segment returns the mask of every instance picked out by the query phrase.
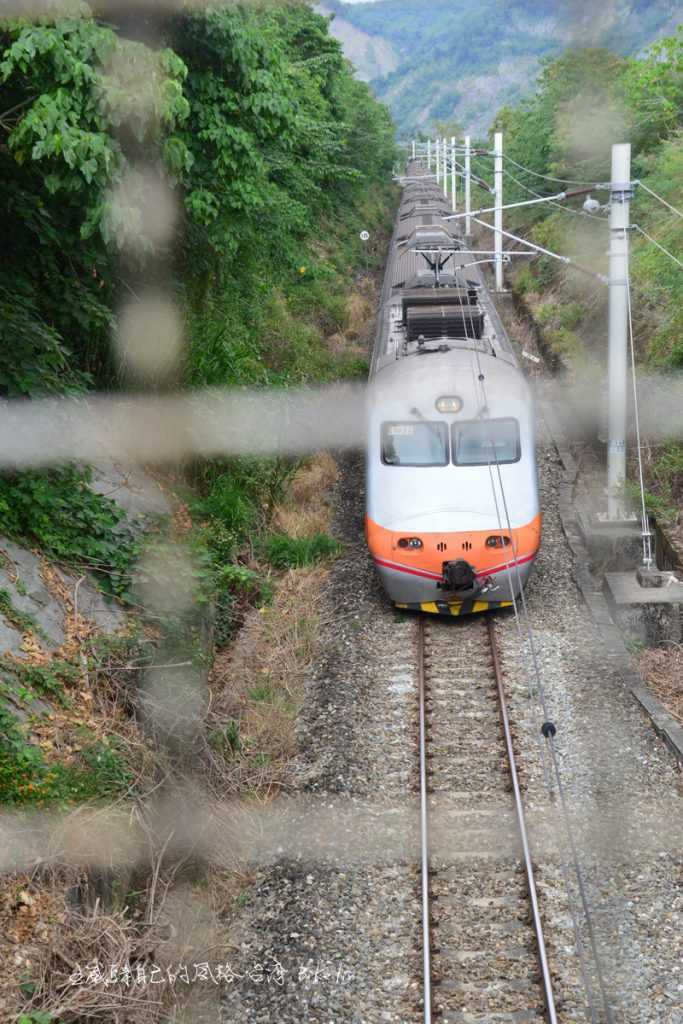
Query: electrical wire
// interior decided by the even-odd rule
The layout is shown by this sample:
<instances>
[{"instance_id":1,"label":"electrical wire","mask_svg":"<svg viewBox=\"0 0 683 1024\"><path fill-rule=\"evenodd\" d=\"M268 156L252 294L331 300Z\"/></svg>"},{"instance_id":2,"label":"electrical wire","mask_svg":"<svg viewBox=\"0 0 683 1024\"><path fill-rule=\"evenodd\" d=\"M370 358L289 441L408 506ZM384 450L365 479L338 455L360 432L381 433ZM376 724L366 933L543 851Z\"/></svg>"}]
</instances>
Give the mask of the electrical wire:
<instances>
[{"instance_id":1,"label":"electrical wire","mask_svg":"<svg viewBox=\"0 0 683 1024\"><path fill-rule=\"evenodd\" d=\"M504 154L504 160L510 162L523 171L536 177L563 184L568 184L592 186L597 189L606 187L604 183L600 183L596 181L565 179L541 173L528 168L516 161L507 154ZM497 155L490 151L482 151L482 155L492 158Z\"/></svg>"},{"instance_id":2,"label":"electrical wire","mask_svg":"<svg viewBox=\"0 0 683 1024\"><path fill-rule=\"evenodd\" d=\"M532 195L538 198L547 198L547 202L566 213L576 216L582 216L591 219L595 219L604 223L605 218L588 212L583 210L574 210L573 208L565 206L551 198L543 197L538 193L522 182L508 170L503 166L503 173L513 181L520 187Z\"/></svg>"},{"instance_id":3,"label":"electrical wire","mask_svg":"<svg viewBox=\"0 0 683 1024\"><path fill-rule=\"evenodd\" d=\"M472 216L472 220L476 223L486 227L516 241L526 245L540 253L554 258L563 263L591 277L599 280L605 283L609 283L606 277L576 262L569 257L563 256L529 241L510 232L500 229L495 228L487 222L483 221L476 217Z\"/></svg>"},{"instance_id":4,"label":"electrical wire","mask_svg":"<svg viewBox=\"0 0 683 1024\"><path fill-rule=\"evenodd\" d=\"M589 901L578 856L553 736L549 734L546 739L551 758L556 785L562 808L562 814L578 887L606 1018L608 1024L613 1024L613 1015L603 976ZM526 648L530 654L539 702L546 723L550 720L537 654L530 622L530 617L516 557L514 562L506 563L518 637L523 650L522 623L511 577L512 565L515 570L521 599L526 636ZM494 455L500 493L508 532L512 535L510 515L502 479L501 467L493 443L490 447ZM591 989L588 985L578 928L572 913L583 980L589 1002L592 1021L596 1020ZM503 529L492 472L492 462L489 456L489 470L500 529ZM485 387L482 380L480 384L486 403ZM527 679L531 697L531 689L528 675ZM566 884L568 875L563 871ZM549 778L546 771L546 783Z\"/></svg>"},{"instance_id":5,"label":"electrical wire","mask_svg":"<svg viewBox=\"0 0 683 1024\"><path fill-rule=\"evenodd\" d=\"M651 536L646 509L644 480L641 441L636 369L632 314L630 276L627 269L626 280L629 336L634 405L634 411L641 506L641 517L643 552L643 562L646 568L650 568L653 560L652 555ZM629 240L627 235L625 240L626 250L626 267L629 267Z\"/></svg>"},{"instance_id":6,"label":"electrical wire","mask_svg":"<svg viewBox=\"0 0 683 1024\"><path fill-rule=\"evenodd\" d=\"M517 550L513 540L512 557L505 560L505 564L515 620L516 629L521 650L531 649L536 679L537 692L540 696L545 721L549 720L534 647L517 556ZM561 870L568 899L568 904L579 961L579 965L592 1024L597 1024L597 1017L592 986L589 982L584 949L577 916L570 894L569 875L564 859L560 857ZM489 450L488 463L489 475L499 529L504 529L492 467L491 452L495 460L499 487L509 535L514 539L502 478L500 465L492 438L489 433ZM546 787L550 793L552 788L546 750L541 741L541 729L536 732ZM524 600L524 612L527 625L528 645L524 643L519 606L512 578L513 566L517 579L517 587ZM483 408L488 408L488 402L480 360L477 352L478 382L482 397ZM574 866L581 891L580 869L573 840L571 844L574 860ZM534 699L530 673L527 669L527 688L530 702ZM563 812L568 833L572 837L566 804L563 799ZM561 784L557 762L551 749L559 791L561 792ZM586 900L584 900L584 913L591 932L590 917ZM607 1015L610 1020L610 1011L604 987L601 983ZM592 943L594 958L598 958L596 944ZM599 964L596 960L599 983L602 981Z\"/></svg>"},{"instance_id":7,"label":"electrical wire","mask_svg":"<svg viewBox=\"0 0 683 1024\"><path fill-rule=\"evenodd\" d=\"M651 195L680 218L683 219L683 213L660 196L642 181L638 181L638 185Z\"/></svg>"},{"instance_id":8,"label":"electrical wire","mask_svg":"<svg viewBox=\"0 0 683 1024\"><path fill-rule=\"evenodd\" d=\"M475 184L492 194L495 194L495 188L487 183L485 180L472 173L472 164L476 162L476 157L471 157L470 178Z\"/></svg>"},{"instance_id":9,"label":"electrical wire","mask_svg":"<svg viewBox=\"0 0 683 1024\"><path fill-rule=\"evenodd\" d=\"M578 856L552 734L547 736L546 741L552 761L554 775L561 803L564 821L595 967L597 979L608 1024L613 1024L612 1010L606 990L588 898ZM538 697L545 721L549 721L549 714L530 622L530 617L520 573L516 548L513 542L511 555L505 562L520 646L530 652ZM564 860L560 857L563 877L567 893L581 975L585 990L592 1024L596 1024L597 1020L592 987L589 983L584 951L577 918L569 891L569 876ZM499 488L509 535L514 538L500 465L492 438L489 433L489 450L488 465L496 514L501 533L503 526L497 491L493 478L491 452L495 460ZM474 352L477 368L477 382L481 395L482 409L488 410L488 403L479 347L475 342ZM527 637L526 646L523 638L520 612L512 578L513 566L517 579L517 587L521 596ZM538 734L546 786L550 792L550 775L540 730ZM531 675L527 672L527 681L530 699L532 699ZM473 320L471 326L474 334Z\"/></svg>"},{"instance_id":10,"label":"electrical wire","mask_svg":"<svg viewBox=\"0 0 683 1024\"><path fill-rule=\"evenodd\" d=\"M670 252L660 243L646 232L638 224L631 224L632 228L637 231L653 244L681 268L683 268L683 262Z\"/></svg>"}]
</instances>

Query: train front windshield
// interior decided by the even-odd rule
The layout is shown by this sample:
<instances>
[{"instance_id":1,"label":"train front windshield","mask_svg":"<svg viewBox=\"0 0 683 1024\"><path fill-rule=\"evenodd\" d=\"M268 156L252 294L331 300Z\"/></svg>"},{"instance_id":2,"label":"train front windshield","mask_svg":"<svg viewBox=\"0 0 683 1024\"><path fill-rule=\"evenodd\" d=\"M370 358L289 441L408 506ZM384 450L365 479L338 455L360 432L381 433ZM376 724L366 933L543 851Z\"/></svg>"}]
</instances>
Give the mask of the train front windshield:
<instances>
[{"instance_id":1,"label":"train front windshield","mask_svg":"<svg viewBox=\"0 0 683 1024\"><path fill-rule=\"evenodd\" d=\"M418 422L386 422L381 425L382 460L385 464L393 466L444 466L448 464L449 458L448 431L445 423L433 421L422 421Z\"/></svg>"},{"instance_id":2,"label":"train front windshield","mask_svg":"<svg viewBox=\"0 0 683 1024\"><path fill-rule=\"evenodd\" d=\"M381 428L381 454L383 463L392 466L428 467L446 466L450 461L457 466L468 467L509 464L519 461L521 452L519 424L515 418L507 418L465 421L452 424L449 436L447 424L437 421L384 422Z\"/></svg>"},{"instance_id":3,"label":"train front windshield","mask_svg":"<svg viewBox=\"0 0 683 1024\"><path fill-rule=\"evenodd\" d=\"M452 424L452 450L453 462L460 466L476 466L492 464L507 464L517 462L520 457L520 438L518 422L513 417L489 420L479 420Z\"/></svg>"}]
</instances>

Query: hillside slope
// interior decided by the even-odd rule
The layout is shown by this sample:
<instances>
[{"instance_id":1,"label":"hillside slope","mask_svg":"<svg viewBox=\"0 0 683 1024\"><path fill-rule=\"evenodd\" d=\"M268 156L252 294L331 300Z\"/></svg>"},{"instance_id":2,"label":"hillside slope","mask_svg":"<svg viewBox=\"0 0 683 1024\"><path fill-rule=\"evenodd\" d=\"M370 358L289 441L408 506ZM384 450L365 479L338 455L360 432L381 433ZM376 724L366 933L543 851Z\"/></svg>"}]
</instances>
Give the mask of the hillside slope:
<instances>
[{"instance_id":1,"label":"hillside slope","mask_svg":"<svg viewBox=\"0 0 683 1024\"><path fill-rule=\"evenodd\" d=\"M395 71L399 64L398 54L393 44L380 35L368 33L353 24L325 3L317 4L318 12L326 16L335 15L331 33L341 42L345 55L352 63L356 69L357 75L362 81L370 81L381 78Z\"/></svg>"},{"instance_id":2,"label":"hillside slope","mask_svg":"<svg viewBox=\"0 0 683 1024\"><path fill-rule=\"evenodd\" d=\"M343 3L338 0L325 0L325 11L337 15L330 29L343 43L346 55L370 81L378 97L388 103L401 134L407 135L436 121L455 119L475 133L487 129L494 114L503 102L511 103L529 90L543 57L554 56L571 46L605 46L620 54L632 54L673 29L679 17L673 0L620 0L599 6L581 2L568 4L559 0L481 0L476 4L462 0L384 0L361 3ZM373 64L367 54L394 54L397 63L393 69L383 65L378 56Z\"/></svg>"}]
</instances>

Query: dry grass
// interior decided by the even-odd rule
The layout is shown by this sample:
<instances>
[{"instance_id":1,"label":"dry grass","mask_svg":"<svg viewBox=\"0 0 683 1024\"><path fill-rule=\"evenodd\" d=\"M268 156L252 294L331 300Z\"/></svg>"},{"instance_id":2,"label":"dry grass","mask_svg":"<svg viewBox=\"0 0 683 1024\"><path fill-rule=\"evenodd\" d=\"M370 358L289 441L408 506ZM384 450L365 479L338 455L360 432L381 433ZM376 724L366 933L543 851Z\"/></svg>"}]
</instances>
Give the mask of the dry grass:
<instances>
[{"instance_id":1,"label":"dry grass","mask_svg":"<svg viewBox=\"0 0 683 1024\"><path fill-rule=\"evenodd\" d=\"M217 657L211 681L212 702L208 717L207 781L216 797L247 792L265 796L292 788L298 773L294 725L303 697L305 679L313 661L320 622L319 595L330 568L313 567L288 571L281 580L272 605L249 613L234 647Z\"/></svg>"},{"instance_id":2,"label":"dry grass","mask_svg":"<svg viewBox=\"0 0 683 1024\"><path fill-rule=\"evenodd\" d=\"M377 284L371 276L363 276L357 280L355 287L347 296L345 301L343 329L326 337L323 342L328 351L336 358L366 358L374 330L378 293Z\"/></svg>"},{"instance_id":3,"label":"dry grass","mask_svg":"<svg viewBox=\"0 0 683 1024\"><path fill-rule=\"evenodd\" d=\"M227 923L252 875L233 849L234 818L229 801L248 798L260 806L275 794L293 788L302 777L294 726L315 652L320 622L321 590L330 568L319 566L289 571L279 578L272 605L250 611L233 647L217 656L210 682L204 747L198 765L203 797L172 796L172 761L149 743L137 721L136 677L141 650L122 644L105 645L75 683L76 709L49 720L50 742L62 756L79 756L72 743L73 729L85 725L96 736L117 734L135 779L111 809L77 807L67 820L55 845L59 854L33 873L5 875L0 884L0 1020L11 1022L34 1009L51 1013L60 1023L103 1022L113 1024L159 1024L170 1021L216 1024L220 988L209 981L191 982L193 964L226 964L236 953ZM274 512L274 526L298 537L329 531L338 471L333 457L323 452L302 465L294 475L287 498ZM92 880L85 872L86 863L108 864L118 864L105 908L94 896ZM182 962L190 968L190 984L168 982ZM93 961L98 961L109 982L86 974ZM127 970L145 972L147 984L132 984ZM151 967L157 967L165 983L151 984ZM78 985L69 980L80 969L84 976ZM193 820L201 805L203 826ZM75 908L73 894L87 896Z\"/></svg>"},{"instance_id":4,"label":"dry grass","mask_svg":"<svg viewBox=\"0 0 683 1024\"><path fill-rule=\"evenodd\" d=\"M359 279L354 290L349 293L345 305L345 313L344 330L347 337L351 340L368 340L370 331L374 323L377 300L377 287L374 279L367 275Z\"/></svg>"},{"instance_id":5,"label":"dry grass","mask_svg":"<svg viewBox=\"0 0 683 1024\"><path fill-rule=\"evenodd\" d=\"M540 359L539 363L526 359L522 356L525 374L529 377L542 377L545 372L543 353L539 351L535 335L528 319L513 309L500 311L499 312L512 342L517 345L520 353L527 353Z\"/></svg>"},{"instance_id":6,"label":"dry grass","mask_svg":"<svg viewBox=\"0 0 683 1024\"><path fill-rule=\"evenodd\" d=\"M279 579L272 604L249 612L233 647L217 656L210 684L211 699L207 725L207 776L210 789L220 800L228 793L257 793L262 797L291 788L299 772L294 731L295 720L303 698L305 678L313 662L320 624L321 590L330 570L326 566L290 570ZM333 496L339 473L332 455L322 451L300 466L292 480L287 498L275 509L273 527L297 538L329 532L333 513Z\"/></svg>"},{"instance_id":7,"label":"dry grass","mask_svg":"<svg viewBox=\"0 0 683 1024\"><path fill-rule=\"evenodd\" d=\"M62 871L34 879L27 874L4 878L0 896L1 950L4 970L0 979L0 1019L10 1022L37 1009L63 1024L103 1021L125 1024L156 1024L181 1019L214 1024L218 1014L218 986L197 977L196 965L224 963L232 950L230 940L204 893L187 884L164 885L153 871L146 892L139 894L138 904L106 912L98 902L87 912L76 912L70 905L70 893L80 881L75 871ZM152 886L164 890L151 921L146 916ZM177 980L182 964L188 966L187 980Z\"/></svg>"},{"instance_id":8,"label":"dry grass","mask_svg":"<svg viewBox=\"0 0 683 1024\"><path fill-rule=\"evenodd\" d=\"M327 531L329 527L333 489L338 479L338 471L335 459L327 452L320 452L307 461L298 469L293 478L288 496L274 511L273 528L290 536L300 538Z\"/></svg>"},{"instance_id":9,"label":"dry grass","mask_svg":"<svg viewBox=\"0 0 683 1024\"><path fill-rule=\"evenodd\" d=\"M666 647L651 648L645 651L639 656L639 669L649 688L679 722L683 725L683 644L673 644Z\"/></svg>"}]
</instances>

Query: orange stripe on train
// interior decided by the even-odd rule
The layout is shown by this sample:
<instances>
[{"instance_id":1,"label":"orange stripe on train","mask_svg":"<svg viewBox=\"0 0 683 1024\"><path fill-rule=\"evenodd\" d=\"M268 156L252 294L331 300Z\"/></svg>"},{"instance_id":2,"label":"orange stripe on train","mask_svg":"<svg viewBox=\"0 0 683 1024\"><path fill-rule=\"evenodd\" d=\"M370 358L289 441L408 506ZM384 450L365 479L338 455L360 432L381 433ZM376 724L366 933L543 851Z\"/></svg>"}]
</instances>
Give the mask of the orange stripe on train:
<instances>
[{"instance_id":1,"label":"orange stripe on train","mask_svg":"<svg viewBox=\"0 0 683 1024\"><path fill-rule=\"evenodd\" d=\"M365 532L369 550L376 561L393 563L397 567L440 578L444 562L461 558L470 563L479 575L503 567L512 555L517 561L527 561L537 553L541 536L541 517L539 513L529 524L510 530L487 530L451 532L395 531L384 528L367 516L365 518ZM417 549L403 548L398 546L399 539L411 536L420 537L424 547ZM512 544L501 547L486 547L486 539L491 536L509 536Z\"/></svg>"}]
</instances>

